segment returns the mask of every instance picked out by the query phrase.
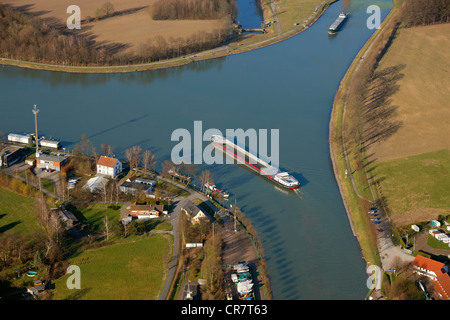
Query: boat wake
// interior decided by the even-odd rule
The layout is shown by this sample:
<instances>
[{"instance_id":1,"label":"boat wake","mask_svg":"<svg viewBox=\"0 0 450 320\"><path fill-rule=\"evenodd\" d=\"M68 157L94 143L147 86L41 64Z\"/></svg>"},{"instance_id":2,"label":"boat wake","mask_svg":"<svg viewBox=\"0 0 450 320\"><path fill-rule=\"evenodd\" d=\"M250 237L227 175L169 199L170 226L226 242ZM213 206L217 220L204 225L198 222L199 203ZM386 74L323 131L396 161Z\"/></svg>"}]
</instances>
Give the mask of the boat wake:
<instances>
[{"instance_id":1,"label":"boat wake","mask_svg":"<svg viewBox=\"0 0 450 320\"><path fill-rule=\"evenodd\" d=\"M302 200L303 200L303 191L302 193L301 189L297 188L299 189L295 189L293 190L298 197Z\"/></svg>"}]
</instances>

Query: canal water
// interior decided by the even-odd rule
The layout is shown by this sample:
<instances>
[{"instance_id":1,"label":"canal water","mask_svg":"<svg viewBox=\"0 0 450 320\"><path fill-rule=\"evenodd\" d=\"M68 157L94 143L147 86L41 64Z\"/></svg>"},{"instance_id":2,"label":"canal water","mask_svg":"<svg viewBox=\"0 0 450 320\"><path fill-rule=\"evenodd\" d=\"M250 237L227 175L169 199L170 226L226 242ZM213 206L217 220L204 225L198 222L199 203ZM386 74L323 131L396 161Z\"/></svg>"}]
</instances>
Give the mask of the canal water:
<instances>
[{"instance_id":1,"label":"canal water","mask_svg":"<svg viewBox=\"0 0 450 320\"><path fill-rule=\"evenodd\" d=\"M170 140L174 129L183 128L193 133L194 121L202 121L203 130L217 128L223 132L227 129L279 129L279 152L280 166L295 176L302 185L300 192L287 192L249 171L236 165L199 165L201 170L210 169L217 185L229 191L232 196L230 202L235 200L254 225L262 239L275 299L363 299L367 293L365 264L357 240L352 234L333 173L328 148L328 128L333 99L342 78L354 57L374 31L366 28L367 6L374 4L379 5L384 19L391 7L391 0L375 1L362 0L350 2L351 17L338 35L328 37L327 28L337 17L341 9L340 2L333 4L314 25L301 34L280 43L261 49L228 57L189 64L178 68L127 74L70 74L22 69L13 67L0 67L0 129L6 134L10 132L32 132L34 128L33 104L39 105L39 133L62 140L65 147L71 150L84 132L99 148L101 143L113 144L117 156L124 159L124 150L134 145L139 145L154 152L159 163L170 158L171 150L177 143Z\"/></svg>"}]
</instances>

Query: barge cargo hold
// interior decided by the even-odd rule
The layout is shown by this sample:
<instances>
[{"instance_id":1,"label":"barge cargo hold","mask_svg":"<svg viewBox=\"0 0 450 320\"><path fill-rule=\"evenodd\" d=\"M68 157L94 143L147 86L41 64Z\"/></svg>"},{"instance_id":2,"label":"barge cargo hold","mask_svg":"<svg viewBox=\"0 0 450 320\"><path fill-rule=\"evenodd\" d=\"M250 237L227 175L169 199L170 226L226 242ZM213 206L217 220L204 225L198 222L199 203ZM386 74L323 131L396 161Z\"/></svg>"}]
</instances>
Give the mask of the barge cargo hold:
<instances>
[{"instance_id":1,"label":"barge cargo hold","mask_svg":"<svg viewBox=\"0 0 450 320\"><path fill-rule=\"evenodd\" d=\"M242 164L244 165L253 171L282 186L289 189L295 189L299 188L300 184L293 176L286 172L282 172L277 168L275 168L256 156L225 138L219 135L213 135L211 138L212 145L231 157L238 161L238 164ZM249 162L237 154L237 152L252 160L253 164Z\"/></svg>"},{"instance_id":2,"label":"barge cargo hold","mask_svg":"<svg viewBox=\"0 0 450 320\"><path fill-rule=\"evenodd\" d=\"M348 16L346 13L342 12L341 12L338 17L329 28L329 34L333 34L339 31L342 26L347 18Z\"/></svg>"}]
</instances>

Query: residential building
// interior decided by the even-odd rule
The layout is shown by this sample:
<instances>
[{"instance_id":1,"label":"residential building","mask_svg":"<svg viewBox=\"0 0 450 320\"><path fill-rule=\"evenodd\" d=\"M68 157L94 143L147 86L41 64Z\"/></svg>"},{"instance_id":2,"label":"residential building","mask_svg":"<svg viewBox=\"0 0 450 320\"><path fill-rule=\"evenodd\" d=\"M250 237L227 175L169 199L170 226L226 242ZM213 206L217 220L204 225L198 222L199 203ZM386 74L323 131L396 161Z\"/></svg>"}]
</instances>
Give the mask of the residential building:
<instances>
[{"instance_id":1,"label":"residential building","mask_svg":"<svg viewBox=\"0 0 450 320\"><path fill-rule=\"evenodd\" d=\"M133 178L135 177L127 179L124 183L123 183L119 186L120 191L126 194L129 194L136 195L141 192L142 192L148 197L154 198L154 186L156 185L156 181L148 179L142 178Z\"/></svg>"},{"instance_id":2,"label":"residential building","mask_svg":"<svg viewBox=\"0 0 450 320\"><path fill-rule=\"evenodd\" d=\"M0 168L4 167L8 167L12 165L21 159L22 151L21 153L22 148L13 146L8 146L6 147L0 151Z\"/></svg>"},{"instance_id":3,"label":"residential building","mask_svg":"<svg viewBox=\"0 0 450 320\"><path fill-rule=\"evenodd\" d=\"M78 224L80 222L79 221L75 215L70 211L68 211L64 205L63 203L60 208L53 210L57 210L57 212L61 220L64 224L67 229L68 229Z\"/></svg>"},{"instance_id":4,"label":"residential building","mask_svg":"<svg viewBox=\"0 0 450 320\"><path fill-rule=\"evenodd\" d=\"M130 216L135 217L139 219L144 218L154 218L158 217L163 214L165 214L164 207L164 205L143 205L135 203L130 206Z\"/></svg>"},{"instance_id":5,"label":"residential building","mask_svg":"<svg viewBox=\"0 0 450 320\"><path fill-rule=\"evenodd\" d=\"M36 157L36 168L41 169L41 168L50 169L57 171L61 171L62 168L67 165L69 161L67 156L61 154L55 155L40 153L38 157Z\"/></svg>"},{"instance_id":6,"label":"residential building","mask_svg":"<svg viewBox=\"0 0 450 320\"><path fill-rule=\"evenodd\" d=\"M185 200L181 207L181 212L185 213L193 224L197 223L202 219L210 219L210 217L201 209L190 200Z\"/></svg>"},{"instance_id":7,"label":"residential building","mask_svg":"<svg viewBox=\"0 0 450 320\"><path fill-rule=\"evenodd\" d=\"M39 293L44 291L45 289L45 283L40 280L36 280L34 281L33 282L33 286L27 289L27 292L32 295L35 296L37 296Z\"/></svg>"},{"instance_id":8,"label":"residential building","mask_svg":"<svg viewBox=\"0 0 450 320\"><path fill-rule=\"evenodd\" d=\"M122 164L118 159L110 157L105 156L101 156L98 161L97 164L97 173L103 175L110 176L108 177L114 178L119 174L122 172Z\"/></svg>"},{"instance_id":9,"label":"residential building","mask_svg":"<svg viewBox=\"0 0 450 320\"><path fill-rule=\"evenodd\" d=\"M450 281L449 266L448 266L441 262L418 255L411 264L416 273L423 275L428 277L434 281L434 288L437 294L444 300L450 300Z\"/></svg>"}]
</instances>

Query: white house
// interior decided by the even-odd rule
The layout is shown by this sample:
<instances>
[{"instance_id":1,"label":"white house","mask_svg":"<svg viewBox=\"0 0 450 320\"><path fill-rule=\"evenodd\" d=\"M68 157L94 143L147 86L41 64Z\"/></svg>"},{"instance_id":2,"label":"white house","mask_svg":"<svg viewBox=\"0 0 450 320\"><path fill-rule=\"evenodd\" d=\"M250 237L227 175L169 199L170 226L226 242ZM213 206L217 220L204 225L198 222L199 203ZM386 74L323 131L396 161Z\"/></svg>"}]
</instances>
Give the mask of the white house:
<instances>
[{"instance_id":1,"label":"white house","mask_svg":"<svg viewBox=\"0 0 450 320\"><path fill-rule=\"evenodd\" d=\"M122 172L122 164L118 159L104 156L101 156L98 161L97 164L97 173L103 175L110 176L111 178L115 178L118 174Z\"/></svg>"},{"instance_id":2,"label":"white house","mask_svg":"<svg viewBox=\"0 0 450 320\"><path fill-rule=\"evenodd\" d=\"M186 200L182 205L181 207L181 211L188 215L189 219L191 220L192 224L198 223L200 219L204 218L211 219L211 218L196 205L190 200Z\"/></svg>"}]
</instances>

